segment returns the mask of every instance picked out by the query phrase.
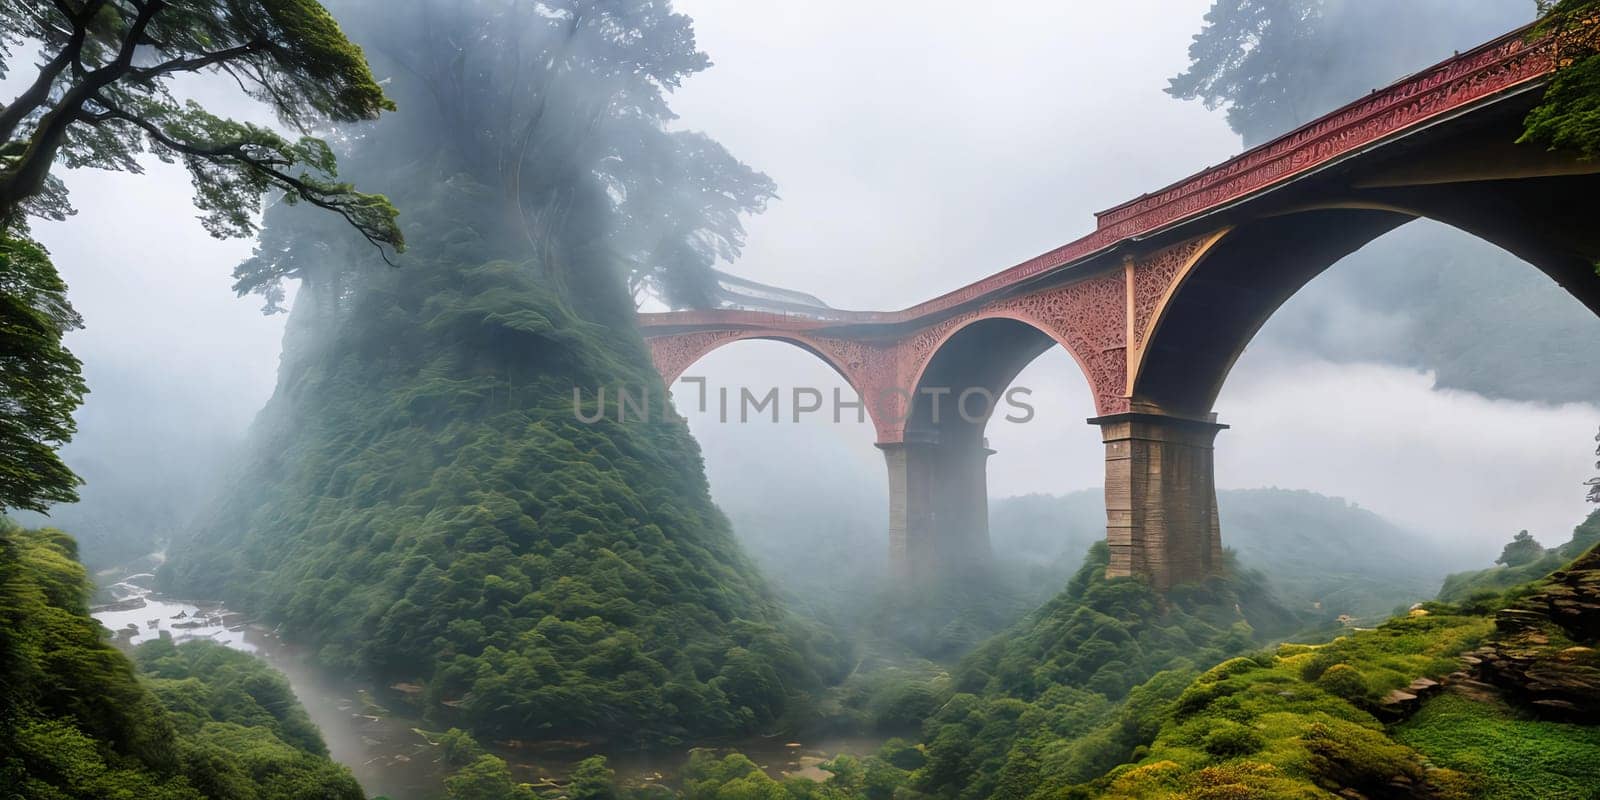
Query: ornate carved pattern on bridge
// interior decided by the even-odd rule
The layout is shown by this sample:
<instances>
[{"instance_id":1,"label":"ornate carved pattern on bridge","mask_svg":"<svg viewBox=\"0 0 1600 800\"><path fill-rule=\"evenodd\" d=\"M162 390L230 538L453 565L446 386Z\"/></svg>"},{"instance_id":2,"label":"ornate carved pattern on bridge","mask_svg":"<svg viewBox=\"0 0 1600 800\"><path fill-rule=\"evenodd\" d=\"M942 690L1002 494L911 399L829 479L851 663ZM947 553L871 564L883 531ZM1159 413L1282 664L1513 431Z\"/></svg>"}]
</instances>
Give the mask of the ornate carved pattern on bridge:
<instances>
[{"instance_id":1,"label":"ornate carved pattern on bridge","mask_svg":"<svg viewBox=\"0 0 1600 800\"><path fill-rule=\"evenodd\" d=\"M900 372L911 382L919 379L939 347L954 333L973 321L991 318L1017 319L1040 329L1065 346L1084 369L1100 414L1119 413L1128 410L1126 340L1127 299L1126 278L1120 270L1068 284L1052 287L1031 293L998 299L925 328L905 339L901 349Z\"/></svg>"},{"instance_id":2,"label":"ornate carved pattern on bridge","mask_svg":"<svg viewBox=\"0 0 1600 800\"><path fill-rule=\"evenodd\" d=\"M694 363L721 344L746 337L746 332L734 330L715 330L668 335L647 338L647 343L650 348L653 362L666 384L670 387Z\"/></svg>"},{"instance_id":3,"label":"ornate carved pattern on bridge","mask_svg":"<svg viewBox=\"0 0 1600 800\"><path fill-rule=\"evenodd\" d=\"M904 416L904 399L898 391L898 342L885 343L858 341L779 329L730 329L665 334L646 337L655 366L670 387L693 364L717 348L735 341L754 339L777 340L800 346L819 356L838 372L857 394L863 404L881 442L898 441ZM824 398L825 405L834 398Z\"/></svg>"},{"instance_id":4,"label":"ornate carved pattern on bridge","mask_svg":"<svg viewBox=\"0 0 1600 800\"><path fill-rule=\"evenodd\" d=\"M1142 349L1152 326L1157 311L1176 284L1186 268L1200 252L1215 237L1200 237L1160 251L1147 258L1133 263L1133 348Z\"/></svg>"},{"instance_id":5,"label":"ornate carved pattern on bridge","mask_svg":"<svg viewBox=\"0 0 1600 800\"><path fill-rule=\"evenodd\" d=\"M1114 271L1082 281L1003 300L984 306L988 314L1008 313L1031 322L1066 344L1086 370L1098 413L1104 415L1126 412L1130 406L1126 395L1127 373L1127 288L1125 276L1121 271Z\"/></svg>"},{"instance_id":6,"label":"ornate carved pattern on bridge","mask_svg":"<svg viewBox=\"0 0 1600 800\"><path fill-rule=\"evenodd\" d=\"M1346 154L1435 117L1548 74L1554 68L1554 49L1550 41L1529 42L1525 31L1516 31L1393 85L1207 171L1162 190L1098 214L1098 232L1118 239L1136 235L1239 197Z\"/></svg>"},{"instance_id":7,"label":"ornate carved pattern on bridge","mask_svg":"<svg viewBox=\"0 0 1600 800\"><path fill-rule=\"evenodd\" d=\"M783 323L786 328L802 322L815 328L827 322L857 324L900 324L937 316L1050 271L1082 262L1134 237L1148 235L1224 205L1240 201L1324 165L1422 125L1442 115L1471 106L1547 76L1555 67L1555 46L1549 41L1529 41L1526 30L1518 30L1366 97L1287 134L1168 187L1099 213L1095 230L1088 235L975 282L897 312L831 312L825 317ZM714 312L641 315L696 324L730 316L732 312Z\"/></svg>"}]
</instances>

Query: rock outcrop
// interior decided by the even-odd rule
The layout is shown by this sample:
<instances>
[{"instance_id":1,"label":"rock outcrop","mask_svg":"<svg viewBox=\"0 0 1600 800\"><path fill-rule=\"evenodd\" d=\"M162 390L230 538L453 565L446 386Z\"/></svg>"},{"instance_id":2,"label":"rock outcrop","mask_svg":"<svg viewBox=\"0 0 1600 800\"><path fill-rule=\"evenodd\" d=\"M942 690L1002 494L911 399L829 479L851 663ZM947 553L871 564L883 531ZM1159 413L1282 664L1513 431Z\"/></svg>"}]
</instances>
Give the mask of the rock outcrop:
<instances>
[{"instance_id":1,"label":"rock outcrop","mask_svg":"<svg viewBox=\"0 0 1600 800\"><path fill-rule=\"evenodd\" d=\"M1574 561L1568 568L1555 572L1534 592L1495 614L1496 632L1488 643L1463 660L1475 669L1479 678L1540 715L1558 719L1593 720L1600 717L1600 546Z\"/></svg>"}]
</instances>

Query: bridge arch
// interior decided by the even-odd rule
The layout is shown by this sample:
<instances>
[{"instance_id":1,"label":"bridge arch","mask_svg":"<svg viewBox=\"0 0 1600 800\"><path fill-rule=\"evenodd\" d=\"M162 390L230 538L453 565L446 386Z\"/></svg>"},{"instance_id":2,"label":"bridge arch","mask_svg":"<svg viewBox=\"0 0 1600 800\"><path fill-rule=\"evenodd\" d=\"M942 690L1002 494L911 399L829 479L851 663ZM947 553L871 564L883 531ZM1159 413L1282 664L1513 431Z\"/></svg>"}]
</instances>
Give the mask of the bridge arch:
<instances>
[{"instance_id":1,"label":"bridge arch","mask_svg":"<svg viewBox=\"0 0 1600 800\"><path fill-rule=\"evenodd\" d=\"M860 355L860 347L855 343L791 331L730 329L651 337L647 340L653 359L669 390L688 369L713 351L736 342L758 340L781 342L800 349L819 359L841 377L856 393L865 406L865 412L882 440L886 433L897 421L878 404L872 402L875 387L882 382L869 372L871 366Z\"/></svg>"},{"instance_id":2,"label":"bridge arch","mask_svg":"<svg viewBox=\"0 0 1600 800\"><path fill-rule=\"evenodd\" d=\"M1207 419L1233 365L1259 330L1285 302L1334 264L1391 231L1417 219L1432 219L1506 250L1552 278L1594 313L1600 316L1600 277L1596 276L1595 257L1600 254L1600 229L1581 215L1586 207L1573 194L1596 189L1594 176L1567 177L1410 187L1353 194L1297 207L1236 226L1220 235L1176 282L1152 320L1144 347L1130 358L1129 392L1134 409L1193 419Z\"/></svg>"},{"instance_id":3,"label":"bridge arch","mask_svg":"<svg viewBox=\"0 0 1600 800\"><path fill-rule=\"evenodd\" d=\"M937 337L917 364L907 383L913 401L905 414L905 436L926 438L933 436L974 444L981 442L986 424L1019 374L1043 354L1058 346L1070 356L1087 383L1094 380L1089 365L1066 336L1051 330L1050 326L1031 316L1014 310L986 311L951 326ZM972 421L958 406L964 391L981 390L992 400L980 415L969 405L970 416L982 417Z\"/></svg>"}]
</instances>

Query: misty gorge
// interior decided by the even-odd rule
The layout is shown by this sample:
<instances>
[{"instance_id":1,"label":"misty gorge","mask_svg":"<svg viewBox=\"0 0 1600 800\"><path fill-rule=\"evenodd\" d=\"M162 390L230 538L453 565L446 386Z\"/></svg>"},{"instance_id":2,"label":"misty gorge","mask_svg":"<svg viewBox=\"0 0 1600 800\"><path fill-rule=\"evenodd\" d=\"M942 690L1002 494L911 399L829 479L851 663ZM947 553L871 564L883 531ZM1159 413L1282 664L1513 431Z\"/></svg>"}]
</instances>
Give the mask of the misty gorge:
<instances>
[{"instance_id":1,"label":"misty gorge","mask_svg":"<svg viewBox=\"0 0 1600 800\"><path fill-rule=\"evenodd\" d=\"M1119 4L670 0L0 0L0 722L0 800L1134 800L1600 798L1600 58L1600 0L1140 0Z\"/></svg>"}]
</instances>

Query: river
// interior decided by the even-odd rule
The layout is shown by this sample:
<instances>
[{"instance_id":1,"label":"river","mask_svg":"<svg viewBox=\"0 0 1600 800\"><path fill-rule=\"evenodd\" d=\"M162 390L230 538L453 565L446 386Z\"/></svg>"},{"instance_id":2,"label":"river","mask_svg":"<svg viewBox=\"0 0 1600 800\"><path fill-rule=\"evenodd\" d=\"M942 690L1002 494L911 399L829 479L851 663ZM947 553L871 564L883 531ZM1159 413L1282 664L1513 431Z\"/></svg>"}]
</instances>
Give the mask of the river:
<instances>
[{"instance_id":1,"label":"river","mask_svg":"<svg viewBox=\"0 0 1600 800\"><path fill-rule=\"evenodd\" d=\"M283 674L323 736L334 759L350 768L369 796L382 796L397 800L439 800L447 768L438 761L432 746L418 730L431 727L409 713L400 689L375 686L321 669L305 650L283 640L276 633L220 606L164 597L151 590L152 574L140 572L110 584L103 593L116 602L95 608L91 615L112 632L119 646L130 647L168 633L177 642L205 639L260 656ZM775 778L790 776L825 779L828 775L816 765L838 753L862 756L877 751L883 739L868 737L841 737L802 742L778 738L755 738L712 749L743 752ZM569 744L533 745L483 742L490 751L506 760L518 780L541 788L561 785L577 762L597 752ZM658 783L674 785L694 746L663 752L602 752L620 779L631 784Z\"/></svg>"}]
</instances>

